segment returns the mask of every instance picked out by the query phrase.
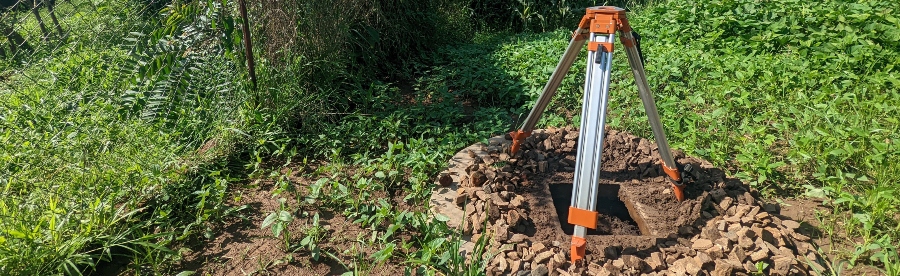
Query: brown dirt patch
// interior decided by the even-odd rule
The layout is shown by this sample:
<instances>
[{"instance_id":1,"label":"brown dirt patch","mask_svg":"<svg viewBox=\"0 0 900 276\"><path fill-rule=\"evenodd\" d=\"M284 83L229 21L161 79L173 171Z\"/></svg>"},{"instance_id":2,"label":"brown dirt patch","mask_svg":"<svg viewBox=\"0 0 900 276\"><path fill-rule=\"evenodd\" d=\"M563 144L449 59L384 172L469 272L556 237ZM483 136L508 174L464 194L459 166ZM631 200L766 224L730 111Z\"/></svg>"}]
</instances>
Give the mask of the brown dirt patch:
<instances>
[{"instance_id":1,"label":"brown dirt patch","mask_svg":"<svg viewBox=\"0 0 900 276\"><path fill-rule=\"evenodd\" d=\"M350 219L338 212L322 209L316 206L304 206L298 209L294 196L287 192L273 197L274 185L269 181L259 181L260 185L240 188L231 192L231 200L227 203L228 207L239 206L247 206L238 215L227 220L216 230L213 238L195 247L189 252L183 254L184 259L174 271L195 271L197 275L340 275L347 271L345 265L350 266L361 259L360 265L370 265L366 258L382 248L371 248L360 242L371 236L371 230L361 228ZM291 248L286 251L283 239L275 238L270 228L261 229L262 223L266 216L280 208L279 197L287 198L287 205L292 207L294 219L284 231L291 233ZM319 225L325 233L318 244L322 251L332 253L338 259L330 258L322 254L319 260L314 260L309 250L296 246L304 236L305 231L313 227L312 218L315 213L319 214ZM372 275L396 275L404 271L396 257L384 264L373 268L364 268ZM292 179L298 192L304 190L311 181L293 175ZM402 196L398 199L384 192L376 196L392 202L402 202Z\"/></svg>"}]
</instances>

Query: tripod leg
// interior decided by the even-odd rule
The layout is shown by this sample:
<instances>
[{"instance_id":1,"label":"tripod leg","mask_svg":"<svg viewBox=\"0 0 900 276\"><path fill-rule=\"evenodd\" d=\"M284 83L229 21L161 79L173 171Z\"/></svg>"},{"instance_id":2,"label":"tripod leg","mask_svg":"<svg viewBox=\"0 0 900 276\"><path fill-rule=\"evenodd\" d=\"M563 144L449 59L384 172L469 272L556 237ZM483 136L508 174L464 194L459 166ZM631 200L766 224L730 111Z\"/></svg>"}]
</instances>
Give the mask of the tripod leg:
<instances>
[{"instance_id":1,"label":"tripod leg","mask_svg":"<svg viewBox=\"0 0 900 276\"><path fill-rule=\"evenodd\" d=\"M681 180L681 174L672 156L658 112L654 99L651 93L644 69L640 54L635 44L635 39L629 27L621 32L621 40L624 46L628 60L635 78L635 81L658 147L658 151L663 163L663 169L673 182L673 189L677 199L681 202L684 198L683 190L684 186Z\"/></svg>"},{"instance_id":2,"label":"tripod leg","mask_svg":"<svg viewBox=\"0 0 900 276\"><path fill-rule=\"evenodd\" d=\"M510 151L513 155L518 151L521 141L530 135L542 115L543 112L552 99L565 76L571 67L584 44L585 40L582 34L586 29L578 28L574 33L573 37L570 42L561 59L544 88L536 103L530 112L521 129L510 133L512 137L513 141Z\"/></svg>"},{"instance_id":3,"label":"tripod leg","mask_svg":"<svg viewBox=\"0 0 900 276\"><path fill-rule=\"evenodd\" d=\"M587 228L597 228L597 221L596 202L602 156L602 148L605 131L606 110L608 106L608 97L612 56L612 52L606 50L607 48L598 47L598 49L590 51L588 56L584 98L583 103L580 136L578 140L578 147L571 206L569 212L568 222L575 225L572 239L571 258L573 262L585 257L585 237L587 233ZM595 35L591 34L591 42L608 43L612 42L615 35Z\"/></svg>"}]
</instances>

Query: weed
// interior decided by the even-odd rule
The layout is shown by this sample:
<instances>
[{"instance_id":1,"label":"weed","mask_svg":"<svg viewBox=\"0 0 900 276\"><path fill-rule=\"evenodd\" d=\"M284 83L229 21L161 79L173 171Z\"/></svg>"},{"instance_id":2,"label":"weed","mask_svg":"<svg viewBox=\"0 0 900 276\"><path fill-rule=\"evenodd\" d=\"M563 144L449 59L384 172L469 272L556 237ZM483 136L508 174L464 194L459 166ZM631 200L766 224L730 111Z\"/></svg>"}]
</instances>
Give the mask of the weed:
<instances>
[{"instance_id":1,"label":"weed","mask_svg":"<svg viewBox=\"0 0 900 276\"><path fill-rule=\"evenodd\" d=\"M279 198L279 209L267 216L262 223L261 228L265 229L271 226L272 233L277 238L282 238L284 244L285 250L290 249L290 239L291 241L290 231L284 231L293 219L293 215L287 209L285 198Z\"/></svg>"}]
</instances>

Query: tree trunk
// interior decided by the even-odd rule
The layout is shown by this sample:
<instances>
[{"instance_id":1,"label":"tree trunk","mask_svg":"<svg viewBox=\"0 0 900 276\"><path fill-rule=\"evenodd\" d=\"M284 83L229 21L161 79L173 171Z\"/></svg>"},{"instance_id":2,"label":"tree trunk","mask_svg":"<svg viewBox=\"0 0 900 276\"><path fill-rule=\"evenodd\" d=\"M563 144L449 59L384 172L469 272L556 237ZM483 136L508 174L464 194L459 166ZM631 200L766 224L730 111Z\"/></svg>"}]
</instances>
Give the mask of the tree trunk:
<instances>
[{"instance_id":1,"label":"tree trunk","mask_svg":"<svg viewBox=\"0 0 900 276\"><path fill-rule=\"evenodd\" d=\"M46 41L49 37L50 33L40 15L39 9L40 5L40 0L33 0L33 5L31 10L33 14L38 22L41 30L42 32L42 40Z\"/></svg>"},{"instance_id":2,"label":"tree trunk","mask_svg":"<svg viewBox=\"0 0 900 276\"><path fill-rule=\"evenodd\" d=\"M47 0L46 3L50 17L55 26L56 30L58 33L60 38L66 39L66 36L56 16L55 17L54 9L56 2L55 0Z\"/></svg>"}]
</instances>

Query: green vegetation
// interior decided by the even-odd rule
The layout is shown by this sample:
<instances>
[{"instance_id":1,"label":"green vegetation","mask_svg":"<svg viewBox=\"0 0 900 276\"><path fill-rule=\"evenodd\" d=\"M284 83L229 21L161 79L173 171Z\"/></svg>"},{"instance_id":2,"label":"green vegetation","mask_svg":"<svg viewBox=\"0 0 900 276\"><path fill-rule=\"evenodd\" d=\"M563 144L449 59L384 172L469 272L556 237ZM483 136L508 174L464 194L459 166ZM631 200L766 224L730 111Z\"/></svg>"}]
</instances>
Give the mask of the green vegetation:
<instances>
[{"instance_id":1,"label":"green vegetation","mask_svg":"<svg viewBox=\"0 0 900 276\"><path fill-rule=\"evenodd\" d=\"M117 257L130 259L129 270L175 275L181 251L216 235L216 225L246 208L225 205L233 191L255 181L273 181L280 204L259 227L270 228L287 252L307 252L312 260L332 259L348 270L364 274L390 262L428 274L459 272L477 276L490 255L468 264L457 253L460 235L423 209L404 209L384 196L396 194L410 206L424 206L436 175L450 156L463 147L515 127L515 116L527 113L564 50L572 28L591 1L573 2L448 0L436 1L284 1L250 6L260 84L252 91L247 80L235 1L176 1L158 10L139 1L60 1L56 11L69 36L42 42L38 24L27 12L7 11L2 20L15 19L17 30L36 49L3 55L0 70L0 275L85 274ZM850 237L859 246L838 256L854 264L872 264L891 276L900 274L897 242L900 238L900 164L900 120L900 22L895 1L707 1L672 0L648 3L629 3L631 23L641 35L648 75L672 146L709 160L771 197L821 196L836 212L822 215L822 231L829 237ZM651 137L623 54L617 55L609 124L645 137ZM577 125L584 69L576 62L541 125ZM344 252L331 252L318 246L327 240L318 211L339 212L368 232ZM297 220L306 222L302 231L293 232L286 226ZM293 183L291 171L316 182ZM475 252L481 257L486 241L481 238ZM362 248L377 248L374 254L361 253Z\"/></svg>"}]
</instances>

